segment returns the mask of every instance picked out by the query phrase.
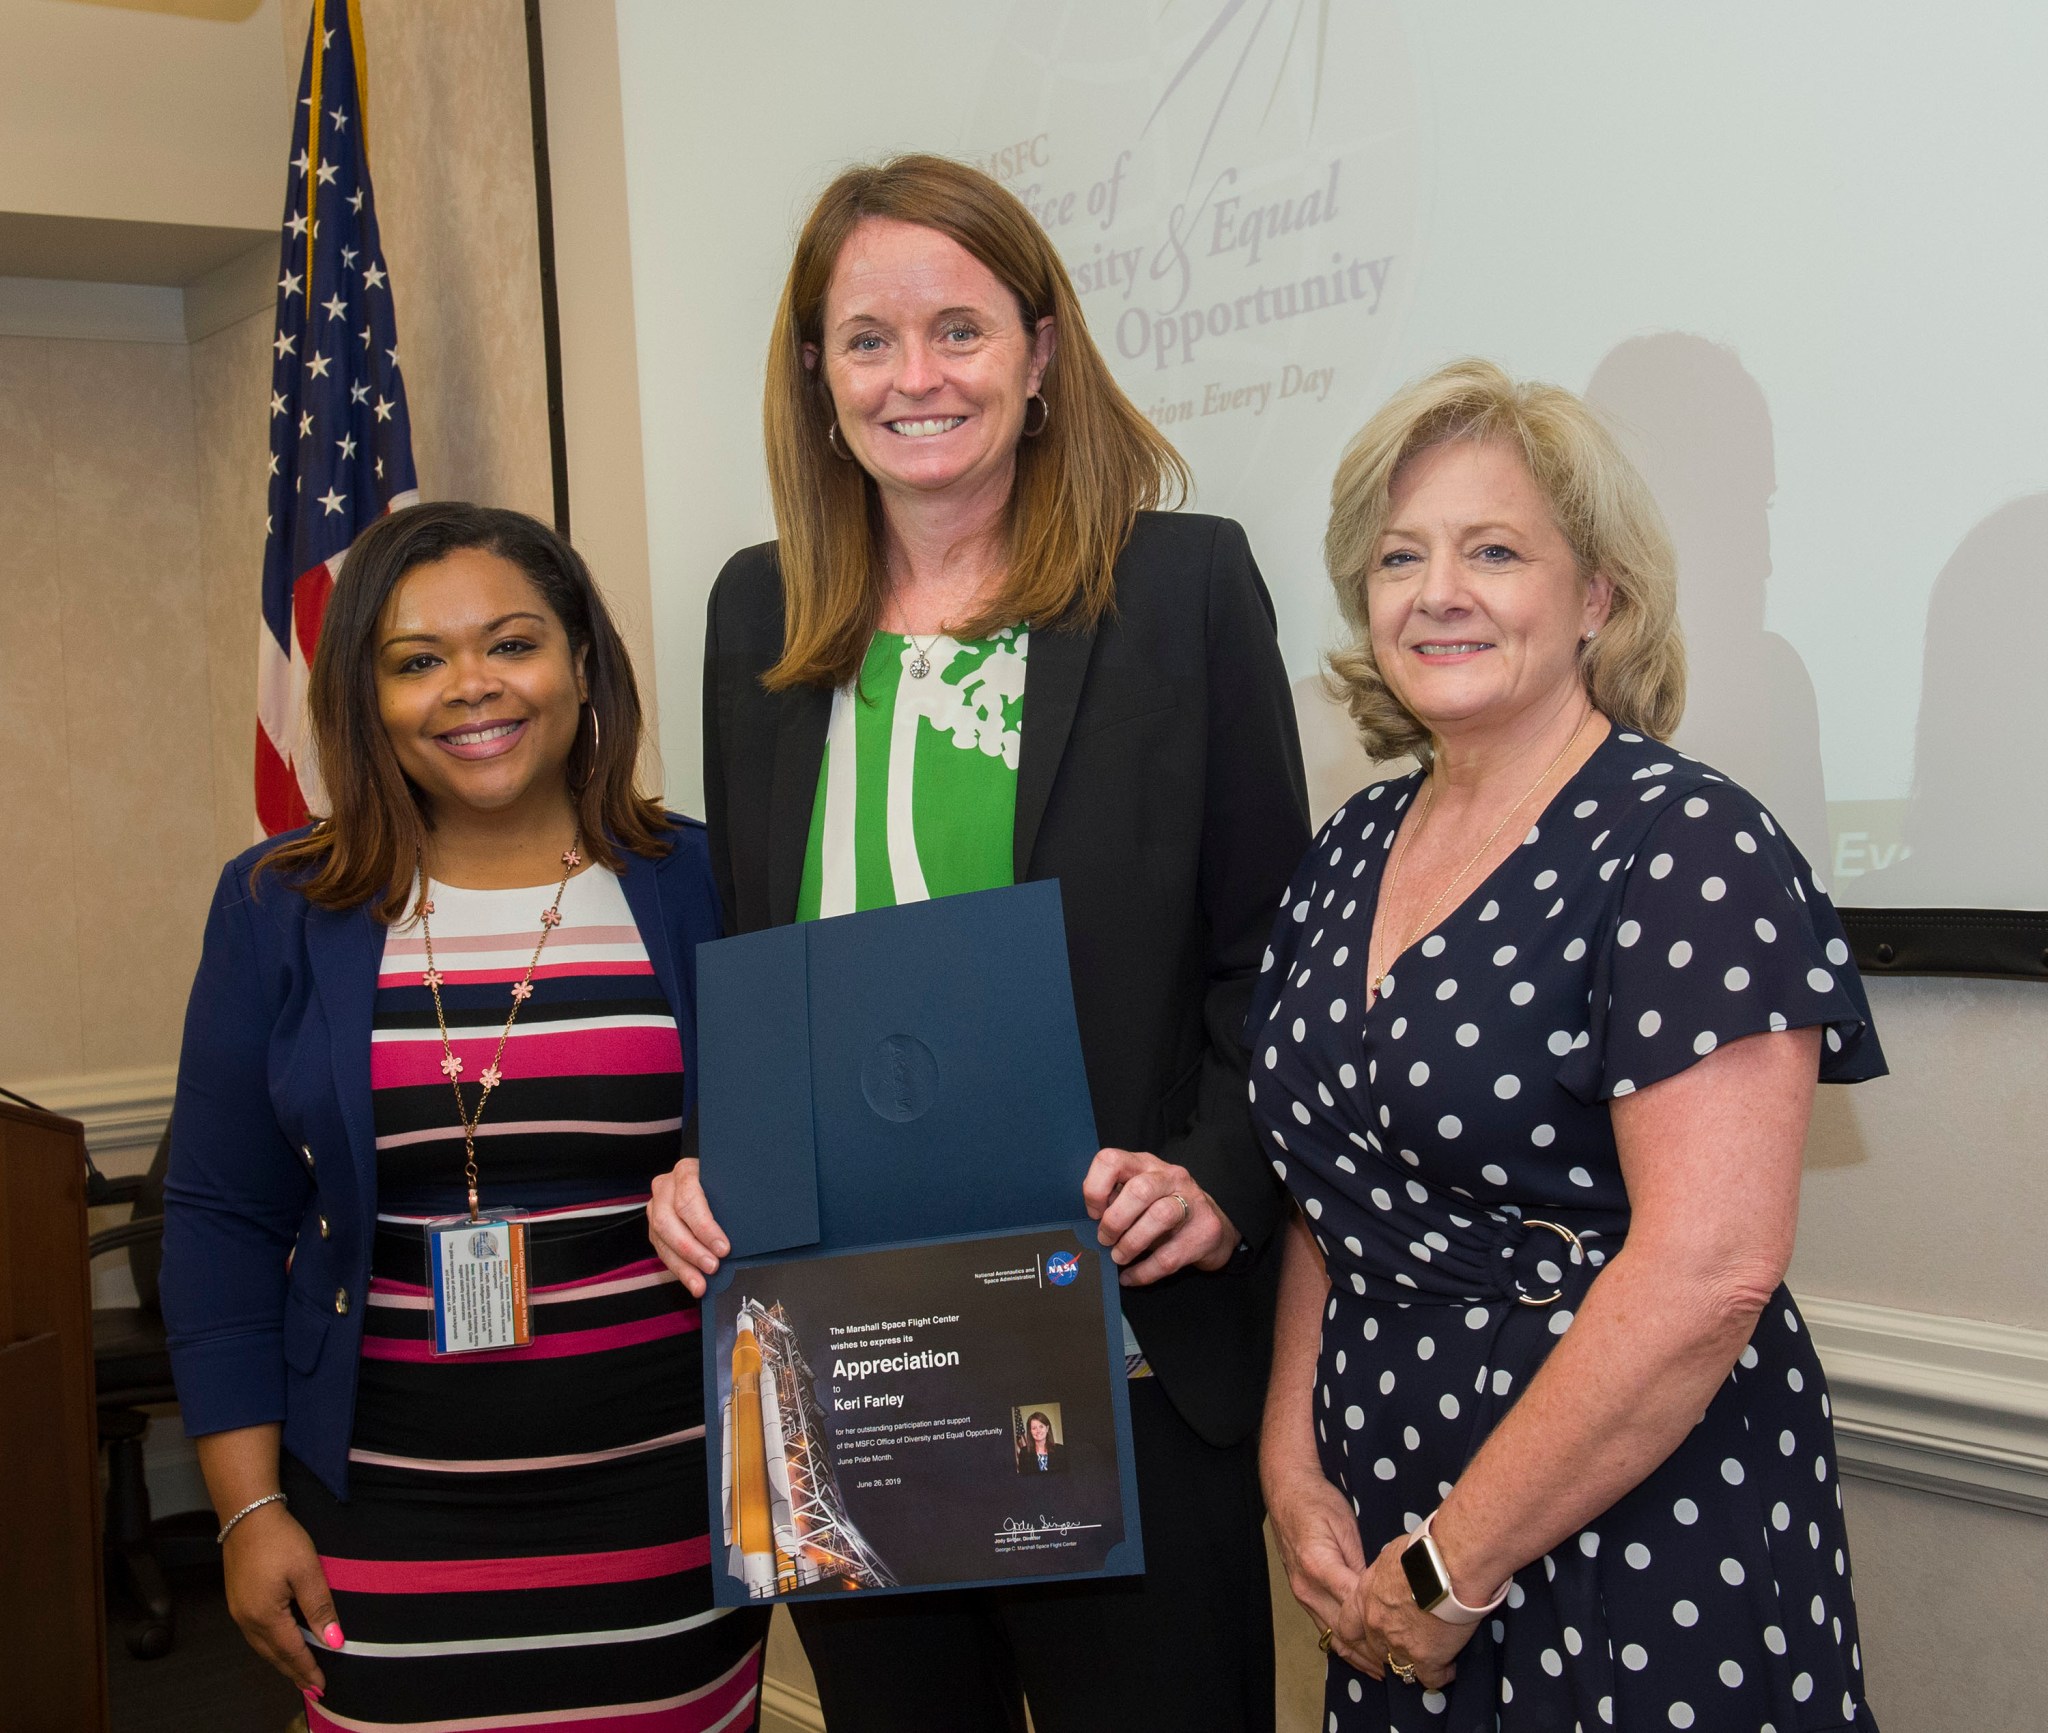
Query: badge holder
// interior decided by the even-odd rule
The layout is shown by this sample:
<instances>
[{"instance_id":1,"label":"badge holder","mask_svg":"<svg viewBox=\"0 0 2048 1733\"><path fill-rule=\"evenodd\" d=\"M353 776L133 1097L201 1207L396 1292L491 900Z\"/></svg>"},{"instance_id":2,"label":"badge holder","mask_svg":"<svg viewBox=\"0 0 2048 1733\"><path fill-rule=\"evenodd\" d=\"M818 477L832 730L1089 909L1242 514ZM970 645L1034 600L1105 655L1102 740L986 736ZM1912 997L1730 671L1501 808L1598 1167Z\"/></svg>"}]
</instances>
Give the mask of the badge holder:
<instances>
[{"instance_id":1,"label":"badge holder","mask_svg":"<svg viewBox=\"0 0 2048 1733\"><path fill-rule=\"evenodd\" d=\"M480 1090L473 1112L464 1101L461 1080L463 1060L454 1053L441 996L443 977L435 962L431 921L434 907L423 860L416 857L416 873L420 887L419 918L425 951L423 982L432 995L443 1054L441 1069L450 1081L464 1138L467 1214L430 1220L425 1224L427 1281L434 1307L430 1351L436 1356L523 1348L531 1344L527 1221L514 1215L480 1213L475 1135L491 1094L501 1083L500 1064L520 1008L532 996L534 973L551 932L561 923L560 903L571 874L582 864L579 832L561 858L564 874L540 920L541 932L522 980L512 988L512 1001L492 1059L479 1080Z\"/></svg>"},{"instance_id":2,"label":"badge holder","mask_svg":"<svg viewBox=\"0 0 2048 1733\"><path fill-rule=\"evenodd\" d=\"M437 1356L526 1347L531 1341L526 1221L502 1215L462 1215L429 1221L425 1226L428 1284L433 1300L432 1352Z\"/></svg>"}]
</instances>

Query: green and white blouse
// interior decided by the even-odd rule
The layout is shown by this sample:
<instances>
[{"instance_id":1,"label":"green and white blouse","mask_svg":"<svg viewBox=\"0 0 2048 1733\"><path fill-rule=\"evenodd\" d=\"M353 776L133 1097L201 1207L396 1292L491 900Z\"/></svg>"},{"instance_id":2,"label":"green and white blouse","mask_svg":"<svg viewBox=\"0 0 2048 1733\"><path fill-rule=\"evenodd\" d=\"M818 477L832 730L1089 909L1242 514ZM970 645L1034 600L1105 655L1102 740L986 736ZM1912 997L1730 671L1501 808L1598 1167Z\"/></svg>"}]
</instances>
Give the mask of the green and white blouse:
<instances>
[{"instance_id":1,"label":"green and white blouse","mask_svg":"<svg viewBox=\"0 0 2048 1733\"><path fill-rule=\"evenodd\" d=\"M1013 884L1014 815L1029 642L1028 628L1017 626L980 640L918 639L878 631L855 684L835 693L800 885L797 919L806 920Z\"/></svg>"},{"instance_id":2,"label":"green and white blouse","mask_svg":"<svg viewBox=\"0 0 2048 1733\"><path fill-rule=\"evenodd\" d=\"M835 692L800 884L796 919L802 921L1014 884L1015 807L1029 644L1029 627L1018 626L979 640L917 639L878 631L854 685ZM1127 1376L1152 1375L1127 1319L1123 1326Z\"/></svg>"}]
</instances>

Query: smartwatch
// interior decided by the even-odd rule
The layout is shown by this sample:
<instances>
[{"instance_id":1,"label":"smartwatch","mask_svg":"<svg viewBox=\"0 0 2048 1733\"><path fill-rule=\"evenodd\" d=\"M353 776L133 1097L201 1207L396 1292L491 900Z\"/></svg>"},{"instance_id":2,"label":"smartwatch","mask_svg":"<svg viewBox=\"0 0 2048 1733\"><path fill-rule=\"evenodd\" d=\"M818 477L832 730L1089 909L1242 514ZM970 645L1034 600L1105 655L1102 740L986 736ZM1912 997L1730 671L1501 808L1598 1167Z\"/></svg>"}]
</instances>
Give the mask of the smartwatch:
<instances>
[{"instance_id":1,"label":"smartwatch","mask_svg":"<svg viewBox=\"0 0 2048 1733\"><path fill-rule=\"evenodd\" d=\"M1506 1598L1513 1579L1509 1578L1491 1600L1477 1608L1461 1602L1453 1592L1449 1571L1430 1531L1436 1512L1432 1511L1417 1529L1410 1544L1398 1555L1416 1607L1455 1625L1473 1625L1498 1608Z\"/></svg>"}]
</instances>

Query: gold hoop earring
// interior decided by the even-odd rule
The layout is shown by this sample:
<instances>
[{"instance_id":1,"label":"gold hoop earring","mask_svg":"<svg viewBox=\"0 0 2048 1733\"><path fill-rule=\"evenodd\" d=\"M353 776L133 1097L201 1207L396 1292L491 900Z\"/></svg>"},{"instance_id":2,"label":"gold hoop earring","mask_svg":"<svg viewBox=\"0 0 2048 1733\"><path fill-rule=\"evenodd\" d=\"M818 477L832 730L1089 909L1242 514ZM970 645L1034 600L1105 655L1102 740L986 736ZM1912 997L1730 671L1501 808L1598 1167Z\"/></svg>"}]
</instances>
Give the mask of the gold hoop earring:
<instances>
[{"instance_id":1,"label":"gold hoop earring","mask_svg":"<svg viewBox=\"0 0 2048 1733\"><path fill-rule=\"evenodd\" d=\"M844 462L855 462L854 456L849 452L841 449L838 439L838 424L835 417L828 429L827 442L834 456Z\"/></svg>"},{"instance_id":2,"label":"gold hoop earring","mask_svg":"<svg viewBox=\"0 0 2048 1733\"><path fill-rule=\"evenodd\" d=\"M1040 393L1035 393L1027 399L1025 418L1022 434L1024 438L1036 438L1044 432L1050 421L1050 406L1048 400ZM1036 403L1041 411L1041 417L1036 427L1029 425L1029 408L1032 403Z\"/></svg>"}]
</instances>

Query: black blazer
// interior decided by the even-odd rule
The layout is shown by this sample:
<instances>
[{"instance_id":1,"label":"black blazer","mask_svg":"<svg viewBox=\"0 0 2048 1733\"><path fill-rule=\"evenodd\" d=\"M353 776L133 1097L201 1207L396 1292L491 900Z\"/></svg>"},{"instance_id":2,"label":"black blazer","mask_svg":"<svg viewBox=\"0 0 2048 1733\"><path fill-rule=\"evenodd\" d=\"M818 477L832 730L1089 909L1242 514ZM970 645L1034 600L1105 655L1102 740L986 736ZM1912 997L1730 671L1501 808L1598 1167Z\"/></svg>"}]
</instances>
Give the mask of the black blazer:
<instances>
[{"instance_id":1,"label":"black blazer","mask_svg":"<svg viewBox=\"0 0 2048 1733\"><path fill-rule=\"evenodd\" d=\"M1014 830L1015 878L1060 880L1079 1028L1099 1134L1106 1145L1148 1151L1185 1165L1253 1248L1218 1275L1190 1271L1124 1294L1124 1305L1155 1373L1188 1423L1214 1444L1236 1443L1256 1428L1263 1399L1284 1196L1250 1125L1243 1024L1276 908L1309 841L1305 785L1294 714L1269 597L1239 525L1213 516L1141 513L1117 566L1116 610L1094 629L1038 628L1031 634ZM729 933L793 922L833 695L823 687L768 694L759 681L783 649L783 607L776 547L766 543L733 556L710 596L704 691L705 809Z\"/></svg>"},{"instance_id":2,"label":"black blazer","mask_svg":"<svg viewBox=\"0 0 2048 1733\"><path fill-rule=\"evenodd\" d=\"M1046 1449L1046 1464L1042 1469L1038 1466L1037 1452L1027 1446L1017 1450L1017 1465L1019 1474L1062 1474L1066 1472L1063 1445L1049 1440Z\"/></svg>"}]
</instances>

